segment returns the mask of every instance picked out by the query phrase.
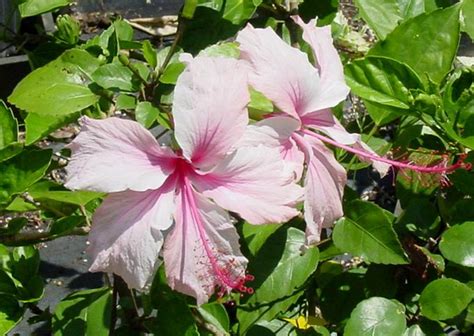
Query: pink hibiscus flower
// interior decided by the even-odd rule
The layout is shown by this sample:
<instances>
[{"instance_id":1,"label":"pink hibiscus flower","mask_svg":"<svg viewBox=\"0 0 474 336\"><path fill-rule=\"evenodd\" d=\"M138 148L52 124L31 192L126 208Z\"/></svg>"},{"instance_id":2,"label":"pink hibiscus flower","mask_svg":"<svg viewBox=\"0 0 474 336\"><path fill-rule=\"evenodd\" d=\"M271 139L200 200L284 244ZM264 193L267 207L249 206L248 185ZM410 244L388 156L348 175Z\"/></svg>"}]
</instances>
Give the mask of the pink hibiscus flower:
<instances>
[{"instance_id":1,"label":"pink hibiscus flower","mask_svg":"<svg viewBox=\"0 0 474 336\"><path fill-rule=\"evenodd\" d=\"M232 219L224 209L235 212L251 223L256 224L287 221L299 213L293 206L302 198L303 189L294 183L291 170L286 169L278 151L264 146L236 146L245 131L248 121L247 105L249 101L246 68L236 59L199 57L191 61L178 80L174 94L173 112L175 129L175 138L181 149L175 151L159 145L151 133L136 122L114 118L103 120L82 119L82 131L71 145L73 155L68 167L68 180L66 186L71 189L86 189L110 193L93 217L89 251L93 260L91 271L113 272L119 275L133 288L143 288L153 275L162 253L169 285L176 290L195 297L199 305L206 302L218 286L223 293L234 289L245 291L247 259L240 253L238 238Z\"/></svg>"},{"instance_id":2,"label":"pink hibiscus flower","mask_svg":"<svg viewBox=\"0 0 474 336\"><path fill-rule=\"evenodd\" d=\"M346 183L346 173L343 167L336 161L332 152L326 147L325 143L344 149L357 155L363 160L371 162L382 175L392 166L432 173L445 173L460 167L460 163L449 167L443 163L435 167L421 167L408 163L397 162L377 155L365 144L361 141L360 135L348 133L334 116L330 109L345 99L350 91L344 80L343 67L337 52L333 45L330 26L316 27L315 19L306 24L296 15L293 20L303 29L303 38L312 49L316 65L312 65L305 53L286 44L271 28L257 29L249 25L239 33L237 40L240 44L241 57L249 66L249 81L251 86L271 100L281 112L272 114L262 121L248 127L245 138L241 142L247 144L263 142L273 143L273 147L279 148L282 158L293 166L297 181L301 178L305 162L307 168L304 183L305 194L304 203L307 243L312 244L319 241L322 228L332 226L337 219L343 216L342 201L344 187Z\"/></svg>"}]
</instances>

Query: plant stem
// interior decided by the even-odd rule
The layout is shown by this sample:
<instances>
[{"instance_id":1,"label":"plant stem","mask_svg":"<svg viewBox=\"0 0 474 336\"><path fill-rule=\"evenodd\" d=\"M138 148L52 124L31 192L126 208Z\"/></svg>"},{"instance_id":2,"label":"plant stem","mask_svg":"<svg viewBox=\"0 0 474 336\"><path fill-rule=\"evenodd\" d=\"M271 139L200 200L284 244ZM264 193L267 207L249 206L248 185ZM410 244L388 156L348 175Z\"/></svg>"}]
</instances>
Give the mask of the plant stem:
<instances>
[{"instance_id":1,"label":"plant stem","mask_svg":"<svg viewBox=\"0 0 474 336\"><path fill-rule=\"evenodd\" d=\"M52 240L63 236L74 235L87 235L91 229L88 227L78 227L80 228L75 228L63 234L52 234L49 232L26 232L18 233L14 235L0 237L0 243L5 245L14 246L26 245L35 244Z\"/></svg>"}]
</instances>

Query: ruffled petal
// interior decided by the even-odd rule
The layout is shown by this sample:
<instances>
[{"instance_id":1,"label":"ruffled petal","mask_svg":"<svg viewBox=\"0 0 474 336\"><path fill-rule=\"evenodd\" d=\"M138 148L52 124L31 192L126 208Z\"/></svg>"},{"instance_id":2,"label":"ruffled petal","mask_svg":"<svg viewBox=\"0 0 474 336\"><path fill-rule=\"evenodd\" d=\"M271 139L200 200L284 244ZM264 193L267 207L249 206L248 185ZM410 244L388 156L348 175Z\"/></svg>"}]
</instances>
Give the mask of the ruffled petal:
<instances>
[{"instance_id":1,"label":"ruffled petal","mask_svg":"<svg viewBox=\"0 0 474 336\"><path fill-rule=\"evenodd\" d=\"M163 252L167 279L171 288L196 298L199 305L205 303L214 292L217 286L223 292L229 292L233 289L242 286L245 280L245 270L248 260L241 255L237 233L228 214L220 208L196 192L186 183L182 187L177 197L177 210L175 216L176 224L172 232L167 236Z\"/></svg>"},{"instance_id":2,"label":"ruffled petal","mask_svg":"<svg viewBox=\"0 0 474 336\"><path fill-rule=\"evenodd\" d=\"M173 182L167 182L158 190L141 192L127 191L110 194L94 214L92 227L89 237L90 244L88 251L93 261L90 271L95 272L99 271L115 273L123 278L130 288L142 289L151 278L156 267L159 263L158 258L163 242L162 230L166 230L172 225L175 205L174 186Z\"/></svg>"},{"instance_id":3,"label":"ruffled petal","mask_svg":"<svg viewBox=\"0 0 474 336\"><path fill-rule=\"evenodd\" d=\"M319 241L322 228L332 226L336 220L343 216L342 200L344 189L347 179L346 172L342 166L336 161L333 154L323 143L316 139L312 138L304 138L296 136L300 146L305 147L307 158L307 168L306 177L304 183L305 192L304 213L306 224L306 236L307 244L311 245Z\"/></svg>"},{"instance_id":4,"label":"ruffled petal","mask_svg":"<svg viewBox=\"0 0 474 336\"><path fill-rule=\"evenodd\" d=\"M195 57L190 63L178 80L174 94L174 100L173 111L175 127L175 136L183 151L184 156L192 161L194 165L203 168L207 168L217 162L228 152L231 147L242 135L248 122L248 113L246 107L249 101L246 66L236 59L225 58Z\"/></svg>"},{"instance_id":5,"label":"ruffled petal","mask_svg":"<svg viewBox=\"0 0 474 336\"><path fill-rule=\"evenodd\" d=\"M278 150L261 145L257 147L241 147L229 155L212 170L196 179L195 184L198 190L206 196L210 197L220 206L226 209L237 213L249 222L253 224L284 222L296 216L298 212L295 208L296 203L302 199L303 189L295 183L292 170L286 169Z\"/></svg>"},{"instance_id":6,"label":"ruffled petal","mask_svg":"<svg viewBox=\"0 0 474 336\"><path fill-rule=\"evenodd\" d=\"M292 16L293 20L303 29L303 38L312 48L317 65L320 72L320 84L321 88L317 99L312 100L312 105L308 105L306 111L308 113L320 110L321 109L335 106L346 98L350 90L346 84L344 77L343 66L337 51L334 46L331 34L331 26L317 27L314 19L305 24L299 16Z\"/></svg>"},{"instance_id":7,"label":"ruffled petal","mask_svg":"<svg viewBox=\"0 0 474 336\"><path fill-rule=\"evenodd\" d=\"M306 54L286 44L271 28L261 29L256 29L249 24L237 35L237 40L240 44L241 58L249 62L251 69L249 76L250 84L272 101L282 111L297 119L307 111L308 106L314 106L313 100L318 99L321 90L320 81L317 69L311 65Z\"/></svg>"},{"instance_id":8,"label":"ruffled petal","mask_svg":"<svg viewBox=\"0 0 474 336\"><path fill-rule=\"evenodd\" d=\"M277 148L280 152L281 157L285 163L288 169L294 172L295 181L299 181L301 177L304 166L304 153L300 150L291 137L294 132L300 128L300 122L294 118L281 116L276 116L265 119L247 127L246 131L240 141L237 143L236 148L262 145L273 148Z\"/></svg>"},{"instance_id":9,"label":"ruffled petal","mask_svg":"<svg viewBox=\"0 0 474 336\"><path fill-rule=\"evenodd\" d=\"M103 120L96 120L85 117L81 119L83 129L69 146L72 151L72 157L67 167L67 180L65 185L70 189L84 189L102 192L115 192L127 190L142 191L159 188L174 169L175 156L171 150L160 146L150 132L137 123L133 121L116 118L110 118Z\"/></svg>"}]
</instances>

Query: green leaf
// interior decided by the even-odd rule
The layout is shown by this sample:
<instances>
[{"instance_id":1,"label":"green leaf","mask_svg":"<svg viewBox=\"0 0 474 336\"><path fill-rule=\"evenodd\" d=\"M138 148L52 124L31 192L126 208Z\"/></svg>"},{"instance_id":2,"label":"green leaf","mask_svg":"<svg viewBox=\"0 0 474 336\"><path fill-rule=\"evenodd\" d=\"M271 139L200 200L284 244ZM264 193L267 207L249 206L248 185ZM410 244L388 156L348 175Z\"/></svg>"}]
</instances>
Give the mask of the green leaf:
<instances>
[{"instance_id":1,"label":"green leaf","mask_svg":"<svg viewBox=\"0 0 474 336\"><path fill-rule=\"evenodd\" d=\"M298 9L299 14L304 21L306 22L317 17L317 25L322 26L327 25L331 23L335 17L338 9L339 4L339 0L305 0L302 2L300 2Z\"/></svg>"},{"instance_id":2,"label":"green leaf","mask_svg":"<svg viewBox=\"0 0 474 336\"><path fill-rule=\"evenodd\" d=\"M170 63L166 68L162 75L160 76L159 80L161 83L168 84L176 84L176 82L180 74L184 71L185 67L186 67L184 63L178 62L173 62L175 63Z\"/></svg>"},{"instance_id":3,"label":"green leaf","mask_svg":"<svg viewBox=\"0 0 474 336\"><path fill-rule=\"evenodd\" d=\"M31 16L35 16L41 14L66 6L70 4L70 0L23 0L19 2L18 7L20 14L22 18Z\"/></svg>"},{"instance_id":4,"label":"green leaf","mask_svg":"<svg viewBox=\"0 0 474 336\"><path fill-rule=\"evenodd\" d=\"M79 21L69 15L65 15L59 15L56 20L56 24L57 30L54 34L55 38L66 44L71 45L78 44L81 32L80 25Z\"/></svg>"},{"instance_id":5,"label":"green leaf","mask_svg":"<svg viewBox=\"0 0 474 336\"><path fill-rule=\"evenodd\" d=\"M34 113L29 113L25 119L26 133L25 144L30 145L41 139L45 137L54 131L66 125L75 121L80 117L80 112L64 115L42 115Z\"/></svg>"},{"instance_id":6,"label":"green leaf","mask_svg":"<svg viewBox=\"0 0 474 336\"><path fill-rule=\"evenodd\" d=\"M17 121L12 112L1 99L0 101L0 149L2 149L13 143L18 141L18 126Z\"/></svg>"},{"instance_id":7,"label":"green leaf","mask_svg":"<svg viewBox=\"0 0 474 336\"><path fill-rule=\"evenodd\" d=\"M9 97L9 102L15 105L20 109L36 113L42 115L64 115L74 113L92 105L98 101L99 97L94 94L88 87L90 74L99 66L98 60L85 51L77 49L72 49L67 51L54 61L43 67L35 70L23 79L16 87L13 92Z\"/></svg>"},{"instance_id":8,"label":"green leaf","mask_svg":"<svg viewBox=\"0 0 474 336\"><path fill-rule=\"evenodd\" d=\"M2 294L15 295L17 292L16 286L10 275L5 271L0 268L0 295Z\"/></svg>"},{"instance_id":9,"label":"green leaf","mask_svg":"<svg viewBox=\"0 0 474 336\"><path fill-rule=\"evenodd\" d=\"M109 331L111 318L112 304L112 290L109 288L97 288L99 289L86 290L75 292L69 295L58 304L55 309L52 321L52 326L53 334L58 336L62 335L66 336L71 335L85 335L92 336L109 335Z\"/></svg>"},{"instance_id":10,"label":"green leaf","mask_svg":"<svg viewBox=\"0 0 474 336\"><path fill-rule=\"evenodd\" d=\"M375 335L394 336L402 336L406 328L405 309L403 305L397 301L393 300L389 300L381 297L372 297L372 298L365 300L358 304L352 313L350 318L344 330L344 335L349 336L371 336Z\"/></svg>"},{"instance_id":11,"label":"green leaf","mask_svg":"<svg viewBox=\"0 0 474 336\"><path fill-rule=\"evenodd\" d=\"M184 3L183 9L181 14L184 18L188 19L192 19L196 10L196 8L198 4L198 0L185 0Z\"/></svg>"},{"instance_id":12,"label":"green leaf","mask_svg":"<svg viewBox=\"0 0 474 336\"><path fill-rule=\"evenodd\" d=\"M7 335L8 332L15 327L15 325L19 322L23 315L23 309L19 305L17 300L10 295L0 294L0 335Z\"/></svg>"},{"instance_id":13,"label":"green leaf","mask_svg":"<svg viewBox=\"0 0 474 336\"><path fill-rule=\"evenodd\" d=\"M390 57L408 65L423 79L426 73L433 81L439 83L450 70L457 51L459 39L459 14L460 6L458 4L446 9L437 10L430 13L426 13L410 19L396 27L394 31L387 36L385 40L378 42L371 50L368 54L373 55Z\"/></svg>"},{"instance_id":14,"label":"green leaf","mask_svg":"<svg viewBox=\"0 0 474 336\"><path fill-rule=\"evenodd\" d=\"M468 305L474 297L474 291L469 287L458 281L453 279L443 278L434 281L428 284L422 292L419 301L422 315L432 320L443 320L451 318L461 313Z\"/></svg>"},{"instance_id":15,"label":"green leaf","mask_svg":"<svg viewBox=\"0 0 474 336\"><path fill-rule=\"evenodd\" d=\"M275 319L271 321L261 321L251 326L251 327L246 334L246 336L293 336L297 335L294 330L295 329L293 325L285 321Z\"/></svg>"},{"instance_id":16,"label":"green leaf","mask_svg":"<svg viewBox=\"0 0 474 336\"><path fill-rule=\"evenodd\" d=\"M265 243L268 238L280 228L280 225L271 224L261 225L254 225L244 222L242 228L242 234L249 252L255 257L259 251Z\"/></svg>"},{"instance_id":17,"label":"green leaf","mask_svg":"<svg viewBox=\"0 0 474 336\"><path fill-rule=\"evenodd\" d=\"M23 149L23 144L19 142L16 142L9 145L2 149L0 149L0 162L7 160L11 158L20 153Z\"/></svg>"},{"instance_id":18,"label":"green leaf","mask_svg":"<svg viewBox=\"0 0 474 336\"><path fill-rule=\"evenodd\" d=\"M110 63L101 66L92 74L92 78L96 83L104 88L108 89L112 89L125 91L132 92L138 91L139 87L139 80L129 68L121 64L117 63Z\"/></svg>"},{"instance_id":19,"label":"green leaf","mask_svg":"<svg viewBox=\"0 0 474 336\"><path fill-rule=\"evenodd\" d=\"M241 27L227 20L222 17L222 12L198 5L194 17L186 25L186 32L180 42L180 46L187 52L195 54L208 46L231 37L235 35L239 29Z\"/></svg>"},{"instance_id":20,"label":"green leaf","mask_svg":"<svg viewBox=\"0 0 474 336\"><path fill-rule=\"evenodd\" d=\"M235 24L240 24L251 18L255 12L257 7L262 3L262 0L225 0L225 6L223 16L224 19L229 21Z\"/></svg>"},{"instance_id":21,"label":"green leaf","mask_svg":"<svg viewBox=\"0 0 474 336\"><path fill-rule=\"evenodd\" d=\"M239 58L240 54L239 45L235 42L225 42L223 43L215 44L210 46L203 50L199 53L200 56L217 57Z\"/></svg>"},{"instance_id":22,"label":"green leaf","mask_svg":"<svg viewBox=\"0 0 474 336\"><path fill-rule=\"evenodd\" d=\"M423 89L423 85L420 79L415 72L406 65L393 59L382 57L372 57L374 56L354 61L345 66L345 73L348 84L354 93L366 100L380 104L402 109L409 109L410 94L409 89Z\"/></svg>"},{"instance_id":23,"label":"green leaf","mask_svg":"<svg viewBox=\"0 0 474 336\"><path fill-rule=\"evenodd\" d=\"M12 235L17 233L28 223L28 219L24 217L15 217L17 218L12 218L8 223L7 227L0 228L0 235Z\"/></svg>"},{"instance_id":24,"label":"green leaf","mask_svg":"<svg viewBox=\"0 0 474 336\"><path fill-rule=\"evenodd\" d=\"M388 33L392 32L402 18L400 15L397 0L386 0L382 1L376 0L354 0L359 10L359 14L375 32L381 40L385 39Z\"/></svg>"},{"instance_id":25,"label":"green leaf","mask_svg":"<svg viewBox=\"0 0 474 336\"><path fill-rule=\"evenodd\" d=\"M152 303L157 310L157 317L152 325L148 325L150 329L161 336L172 336L176 335L191 336L195 336L199 335L195 321L187 304L183 295L172 291L166 282L166 276L164 271L164 267L161 267L154 278L150 292Z\"/></svg>"},{"instance_id":26,"label":"green leaf","mask_svg":"<svg viewBox=\"0 0 474 336\"><path fill-rule=\"evenodd\" d=\"M142 47L143 55L145 59L151 67L153 69L157 68L158 63L157 56L157 52L155 48L154 48L149 40L145 40Z\"/></svg>"},{"instance_id":27,"label":"green leaf","mask_svg":"<svg viewBox=\"0 0 474 336\"><path fill-rule=\"evenodd\" d=\"M29 193L35 200L41 202L45 200L49 200L82 206L84 206L88 203L95 199L105 196L105 194L96 192L88 191L80 191L58 190L31 190Z\"/></svg>"},{"instance_id":28,"label":"green leaf","mask_svg":"<svg viewBox=\"0 0 474 336\"><path fill-rule=\"evenodd\" d=\"M53 235L58 235L66 233L71 230L86 223L86 217L82 216L67 216L69 217L65 217L61 218L53 223L49 232Z\"/></svg>"},{"instance_id":29,"label":"green leaf","mask_svg":"<svg viewBox=\"0 0 474 336\"><path fill-rule=\"evenodd\" d=\"M342 218L336 223L333 234L333 239L335 244L339 249L361 257L370 262L385 264L405 264L408 262L400 243L392 227L391 220L387 217L386 212L373 203L366 202L357 200L350 202L345 210L346 218Z\"/></svg>"},{"instance_id":30,"label":"green leaf","mask_svg":"<svg viewBox=\"0 0 474 336\"><path fill-rule=\"evenodd\" d=\"M116 101L116 108L117 110L128 109L135 109L137 102L135 97L130 95L123 94L119 94Z\"/></svg>"},{"instance_id":31,"label":"green leaf","mask_svg":"<svg viewBox=\"0 0 474 336\"><path fill-rule=\"evenodd\" d=\"M138 122L142 125L147 128L150 128L157 119L158 115L160 114L160 110L154 106L149 102L139 102L137 105L135 112L135 117Z\"/></svg>"},{"instance_id":32,"label":"green leaf","mask_svg":"<svg viewBox=\"0 0 474 336\"><path fill-rule=\"evenodd\" d=\"M20 281L23 285L27 284L33 276L37 275L39 267L40 259L39 253L37 249L31 245L26 246L22 246L14 248L12 252L12 257L14 262L12 264L12 276L16 279Z\"/></svg>"},{"instance_id":33,"label":"green leaf","mask_svg":"<svg viewBox=\"0 0 474 336\"><path fill-rule=\"evenodd\" d=\"M50 163L52 152L51 150L26 150L18 155L7 161L0 163L0 204L8 201L12 195L24 192L28 187L43 177Z\"/></svg>"},{"instance_id":34,"label":"green leaf","mask_svg":"<svg viewBox=\"0 0 474 336\"><path fill-rule=\"evenodd\" d=\"M359 302L367 298L366 291L366 283L364 274L357 270L348 270L350 271L334 275L322 288L320 298L320 307L324 318L332 323L336 323L339 324L349 318L351 312Z\"/></svg>"},{"instance_id":35,"label":"green leaf","mask_svg":"<svg viewBox=\"0 0 474 336\"><path fill-rule=\"evenodd\" d=\"M468 34L473 42L474 40L474 1L472 0L464 0L462 3L462 15L463 19L462 26L462 30Z\"/></svg>"},{"instance_id":36,"label":"green leaf","mask_svg":"<svg viewBox=\"0 0 474 336\"><path fill-rule=\"evenodd\" d=\"M395 229L399 232L405 233L410 232L420 238L427 240L436 235L440 226L440 218L437 209L431 202L424 198L417 199L413 199L408 205L395 224Z\"/></svg>"},{"instance_id":37,"label":"green leaf","mask_svg":"<svg viewBox=\"0 0 474 336\"><path fill-rule=\"evenodd\" d=\"M226 310L222 304L216 303L209 303L201 305L197 308L199 312L203 317L207 321L215 326L221 331L226 333L229 331L230 325L229 317Z\"/></svg>"},{"instance_id":38,"label":"green leaf","mask_svg":"<svg viewBox=\"0 0 474 336\"><path fill-rule=\"evenodd\" d=\"M282 227L269 238L259 254L249 266L249 271L255 275L255 283L250 284L255 291L244 304L239 307L237 314L240 325L241 334L257 321L273 319L279 313L284 311L300 297L303 292L299 290L308 278L317 268L319 253L317 248L309 248L303 255L300 250L305 241L304 232L292 227Z\"/></svg>"},{"instance_id":39,"label":"green leaf","mask_svg":"<svg viewBox=\"0 0 474 336\"><path fill-rule=\"evenodd\" d=\"M439 246L441 252L445 258L458 264L469 267L474 267L474 244L473 240L474 234L474 222L466 222L462 224L453 226L443 233Z\"/></svg>"},{"instance_id":40,"label":"green leaf","mask_svg":"<svg viewBox=\"0 0 474 336\"><path fill-rule=\"evenodd\" d=\"M404 20L417 16L424 13L425 11L425 0L397 0L399 9L399 13Z\"/></svg>"}]
</instances>

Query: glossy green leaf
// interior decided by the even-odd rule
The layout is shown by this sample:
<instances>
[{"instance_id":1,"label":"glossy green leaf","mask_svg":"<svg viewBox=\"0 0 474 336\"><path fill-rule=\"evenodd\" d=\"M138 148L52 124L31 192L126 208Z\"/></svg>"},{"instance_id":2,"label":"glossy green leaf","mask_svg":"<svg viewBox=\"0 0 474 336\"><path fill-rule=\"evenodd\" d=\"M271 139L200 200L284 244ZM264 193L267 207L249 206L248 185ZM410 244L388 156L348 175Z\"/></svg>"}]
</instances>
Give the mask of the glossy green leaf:
<instances>
[{"instance_id":1,"label":"glossy green leaf","mask_svg":"<svg viewBox=\"0 0 474 336\"><path fill-rule=\"evenodd\" d=\"M2 149L0 149L0 162L7 160L13 157L21 152L23 148L23 143L19 142L14 142Z\"/></svg>"},{"instance_id":2,"label":"glossy green leaf","mask_svg":"<svg viewBox=\"0 0 474 336\"><path fill-rule=\"evenodd\" d=\"M25 119L26 133L25 143L28 145L32 144L41 139L45 137L57 129L75 121L80 117L80 113L75 113L64 115L42 115L35 113L29 113Z\"/></svg>"},{"instance_id":3,"label":"glossy green leaf","mask_svg":"<svg viewBox=\"0 0 474 336\"><path fill-rule=\"evenodd\" d=\"M92 75L92 78L96 83L104 88L108 89L112 89L133 92L139 90L139 81L133 73L129 68L121 64L117 63L111 63L100 66Z\"/></svg>"},{"instance_id":4,"label":"glossy green leaf","mask_svg":"<svg viewBox=\"0 0 474 336\"><path fill-rule=\"evenodd\" d=\"M305 0L299 4L298 10L300 17L306 22L317 17L317 25L322 26L330 24L333 20L336 15L338 8L339 4L339 0Z\"/></svg>"},{"instance_id":5,"label":"glossy green leaf","mask_svg":"<svg viewBox=\"0 0 474 336\"><path fill-rule=\"evenodd\" d=\"M458 264L469 267L474 267L474 222L465 222L465 223L453 226L443 233L439 246L441 252L445 258Z\"/></svg>"},{"instance_id":6,"label":"glossy green leaf","mask_svg":"<svg viewBox=\"0 0 474 336\"><path fill-rule=\"evenodd\" d=\"M2 294L15 295L17 291L15 283L12 279L10 275L0 267L0 295Z\"/></svg>"},{"instance_id":7,"label":"glossy green leaf","mask_svg":"<svg viewBox=\"0 0 474 336\"><path fill-rule=\"evenodd\" d=\"M363 59L354 61L345 66L345 73L347 82L354 93L364 99L379 104L404 109L409 109L410 89L422 89L423 85L421 81L414 71L404 64L389 58L381 57L367 57Z\"/></svg>"},{"instance_id":8,"label":"glossy green leaf","mask_svg":"<svg viewBox=\"0 0 474 336\"><path fill-rule=\"evenodd\" d=\"M71 335L83 335L94 336L109 335L109 330L111 318L112 304L112 290L109 288L99 288L97 289L85 290L72 293L58 303L53 314L52 325L53 334L57 336L62 335L66 336Z\"/></svg>"},{"instance_id":9,"label":"glossy green leaf","mask_svg":"<svg viewBox=\"0 0 474 336\"><path fill-rule=\"evenodd\" d=\"M425 0L397 0L399 11L400 16L405 20L419 15L424 13L425 11Z\"/></svg>"},{"instance_id":10,"label":"glossy green leaf","mask_svg":"<svg viewBox=\"0 0 474 336\"><path fill-rule=\"evenodd\" d=\"M226 42L222 43L216 44L210 46L203 50L198 54L201 56L216 57L220 57L239 58L240 54L239 45L235 42Z\"/></svg>"},{"instance_id":11,"label":"glossy green leaf","mask_svg":"<svg viewBox=\"0 0 474 336\"><path fill-rule=\"evenodd\" d=\"M135 109L137 102L136 97L122 93L118 95L116 102L116 109L120 110L125 109Z\"/></svg>"},{"instance_id":12,"label":"glossy green leaf","mask_svg":"<svg viewBox=\"0 0 474 336\"><path fill-rule=\"evenodd\" d=\"M99 97L92 92L88 87L90 80L90 75L99 65L99 61L84 50L72 49L67 51L57 59L45 66L37 69L28 75L17 85L12 94L8 98L9 102L15 105L20 109L35 113L42 115L64 115L74 113L92 105L98 101Z\"/></svg>"},{"instance_id":13,"label":"glossy green leaf","mask_svg":"<svg viewBox=\"0 0 474 336\"><path fill-rule=\"evenodd\" d=\"M0 150L6 147L14 142L18 141L18 126L17 121L12 112L1 99L0 102Z\"/></svg>"},{"instance_id":14,"label":"glossy green leaf","mask_svg":"<svg viewBox=\"0 0 474 336\"><path fill-rule=\"evenodd\" d=\"M152 332L164 336L172 336L176 335L191 336L197 336L199 335L195 321L183 295L175 292L167 285L164 267L161 267L155 276L151 287L150 294L153 306L158 309L157 318L149 326Z\"/></svg>"},{"instance_id":15,"label":"glossy green leaf","mask_svg":"<svg viewBox=\"0 0 474 336\"><path fill-rule=\"evenodd\" d=\"M355 4L359 10L359 14L370 27L374 30L378 37L382 40L393 30L402 19L400 15L399 8L397 0L386 0L382 1L376 0L355 0Z\"/></svg>"},{"instance_id":16,"label":"glossy green leaf","mask_svg":"<svg viewBox=\"0 0 474 336\"><path fill-rule=\"evenodd\" d=\"M229 317L226 310L222 304L216 303L209 303L201 305L197 308L199 312L203 317L207 321L216 327L221 331L226 333L229 331L230 325Z\"/></svg>"},{"instance_id":17,"label":"glossy green leaf","mask_svg":"<svg viewBox=\"0 0 474 336\"><path fill-rule=\"evenodd\" d=\"M407 207L399 217L394 226L397 232L401 232L405 233L410 232L420 238L427 240L436 235L440 227L440 218L437 210L435 206L425 198L421 198L419 199L413 199L413 201L409 202Z\"/></svg>"},{"instance_id":18,"label":"glossy green leaf","mask_svg":"<svg viewBox=\"0 0 474 336\"><path fill-rule=\"evenodd\" d=\"M342 323L349 318L352 311L357 305L361 301L367 298L367 293L365 277L364 273L357 270L349 270L349 271L334 275L321 289L320 302L320 306L324 319L333 323Z\"/></svg>"},{"instance_id":19,"label":"glossy green leaf","mask_svg":"<svg viewBox=\"0 0 474 336\"><path fill-rule=\"evenodd\" d=\"M139 102L137 105L135 112L135 117L138 122L142 125L147 128L150 128L157 119L158 115L160 114L160 110L154 106L149 102Z\"/></svg>"},{"instance_id":20,"label":"glossy green leaf","mask_svg":"<svg viewBox=\"0 0 474 336\"><path fill-rule=\"evenodd\" d=\"M443 320L451 318L461 313L468 305L474 297L474 291L463 283L453 279L443 278L434 281L428 284L422 292L419 301L422 315L432 320Z\"/></svg>"},{"instance_id":21,"label":"glossy green leaf","mask_svg":"<svg viewBox=\"0 0 474 336\"><path fill-rule=\"evenodd\" d=\"M186 67L184 63L179 62L175 62L168 65L163 73L158 80L162 83L167 84L176 84L176 82L180 74L184 71L185 67Z\"/></svg>"},{"instance_id":22,"label":"glossy green leaf","mask_svg":"<svg viewBox=\"0 0 474 336\"><path fill-rule=\"evenodd\" d=\"M265 243L268 238L279 229L280 225L271 224L261 225L254 225L244 222L242 226L242 234L249 252L254 256L256 255Z\"/></svg>"},{"instance_id":23,"label":"glossy green leaf","mask_svg":"<svg viewBox=\"0 0 474 336\"><path fill-rule=\"evenodd\" d=\"M64 217L59 219L59 220L54 221L51 227L49 232L53 235L57 235L61 234L66 233L71 230L86 223L86 217L82 216L67 216L69 217Z\"/></svg>"},{"instance_id":24,"label":"glossy green leaf","mask_svg":"<svg viewBox=\"0 0 474 336\"><path fill-rule=\"evenodd\" d=\"M463 0L462 5L462 15L463 19L462 26L462 30L468 34L473 42L474 40L474 1L472 0Z\"/></svg>"},{"instance_id":25,"label":"glossy green leaf","mask_svg":"<svg viewBox=\"0 0 474 336\"><path fill-rule=\"evenodd\" d=\"M28 219L24 217L14 217L16 218L12 218L8 223L8 225L9 226L0 228L0 235L10 235L18 233L28 222Z\"/></svg>"},{"instance_id":26,"label":"glossy green leaf","mask_svg":"<svg viewBox=\"0 0 474 336\"><path fill-rule=\"evenodd\" d=\"M237 315L240 322L240 333L245 332L251 325L260 320L272 320L279 312L284 311L297 300L302 293L297 291L317 268L319 253L317 248L310 248L302 256L301 249L305 241L304 233L296 228L281 227L278 231L268 238L266 244L273 246L273 251L267 251L264 246L250 266L250 271L255 277L255 282L247 284L255 290L244 304L240 306Z\"/></svg>"},{"instance_id":27,"label":"glossy green leaf","mask_svg":"<svg viewBox=\"0 0 474 336\"><path fill-rule=\"evenodd\" d=\"M4 294L0 294L0 334L5 335L19 322L23 315L23 309L19 305L16 299L9 295Z\"/></svg>"},{"instance_id":28,"label":"glossy green leaf","mask_svg":"<svg viewBox=\"0 0 474 336\"><path fill-rule=\"evenodd\" d=\"M19 1L18 8L20 13L23 18L26 17L38 15L66 6L70 4L70 0L23 0Z\"/></svg>"},{"instance_id":29,"label":"glossy green leaf","mask_svg":"<svg viewBox=\"0 0 474 336\"><path fill-rule=\"evenodd\" d=\"M84 206L88 203L95 199L100 198L106 194L96 192L88 191L71 191L58 187L59 190L30 190L29 193L35 200L40 202L46 200L51 200L75 205Z\"/></svg>"},{"instance_id":30,"label":"glossy green leaf","mask_svg":"<svg viewBox=\"0 0 474 336\"><path fill-rule=\"evenodd\" d=\"M207 47L219 41L222 41L235 35L239 29L240 25L235 24L223 18L221 11L202 6L198 6L193 19L185 25L187 29L179 45L187 52L195 54Z\"/></svg>"},{"instance_id":31,"label":"glossy green leaf","mask_svg":"<svg viewBox=\"0 0 474 336\"><path fill-rule=\"evenodd\" d=\"M153 69L157 68L158 63L157 56L157 52L155 48L154 48L149 40L145 40L142 47L143 55L145 59L152 68Z\"/></svg>"},{"instance_id":32,"label":"glossy green leaf","mask_svg":"<svg viewBox=\"0 0 474 336\"><path fill-rule=\"evenodd\" d=\"M372 203L361 201L353 201L347 205L345 210L346 218L342 218L336 223L333 234L333 239L336 246L341 250L361 257L368 261L383 264L405 264L408 262L398 239L392 227L391 221L386 215L384 211L376 205Z\"/></svg>"},{"instance_id":33,"label":"glossy green leaf","mask_svg":"<svg viewBox=\"0 0 474 336\"><path fill-rule=\"evenodd\" d=\"M394 31L387 36L385 40L379 42L373 47L369 53L371 55L386 56L407 64L423 79L426 73L433 81L439 83L451 68L454 58L456 54L459 40L459 12L460 8L459 4L451 7L423 14L408 20L396 27Z\"/></svg>"},{"instance_id":34,"label":"glossy green leaf","mask_svg":"<svg viewBox=\"0 0 474 336\"><path fill-rule=\"evenodd\" d=\"M184 3L183 9L181 14L184 18L188 19L192 19L196 10L196 8L198 4L198 0L185 0Z\"/></svg>"},{"instance_id":35,"label":"glossy green leaf","mask_svg":"<svg viewBox=\"0 0 474 336\"><path fill-rule=\"evenodd\" d=\"M23 285L27 284L32 277L36 275L39 269L40 258L38 250L32 245L26 246L20 246L13 249L12 254L13 261L12 266L12 274L14 278L20 281Z\"/></svg>"},{"instance_id":36,"label":"glossy green leaf","mask_svg":"<svg viewBox=\"0 0 474 336\"><path fill-rule=\"evenodd\" d=\"M52 151L50 150L26 150L18 155L7 161L0 163L0 203L5 203L14 195L25 191L28 187L43 177L50 163Z\"/></svg>"},{"instance_id":37,"label":"glossy green leaf","mask_svg":"<svg viewBox=\"0 0 474 336\"><path fill-rule=\"evenodd\" d=\"M240 24L251 18L255 12L256 8L262 3L262 0L228 0L224 2L225 4L223 18L235 24Z\"/></svg>"},{"instance_id":38,"label":"glossy green leaf","mask_svg":"<svg viewBox=\"0 0 474 336\"><path fill-rule=\"evenodd\" d=\"M66 15L61 15L56 19L56 23L57 31L53 33L55 38L62 42L72 46L78 43L80 36L81 32L80 25L79 21L69 15L65 14Z\"/></svg>"},{"instance_id":39,"label":"glossy green leaf","mask_svg":"<svg viewBox=\"0 0 474 336\"><path fill-rule=\"evenodd\" d=\"M403 305L396 301L380 297L373 297L359 303L352 313L350 318L345 327L344 331L344 335L349 336L371 336L375 335L394 336L402 336L406 328L405 309Z\"/></svg>"}]
</instances>

